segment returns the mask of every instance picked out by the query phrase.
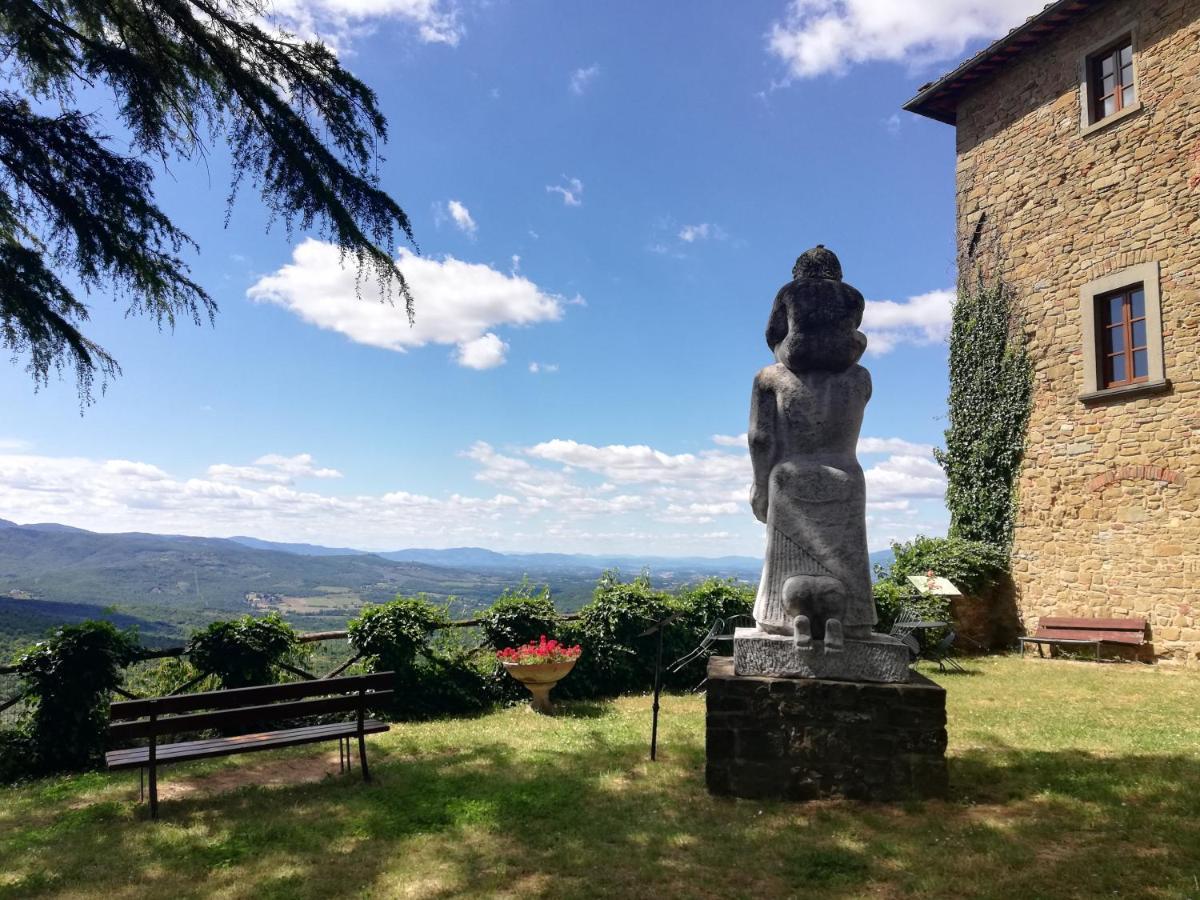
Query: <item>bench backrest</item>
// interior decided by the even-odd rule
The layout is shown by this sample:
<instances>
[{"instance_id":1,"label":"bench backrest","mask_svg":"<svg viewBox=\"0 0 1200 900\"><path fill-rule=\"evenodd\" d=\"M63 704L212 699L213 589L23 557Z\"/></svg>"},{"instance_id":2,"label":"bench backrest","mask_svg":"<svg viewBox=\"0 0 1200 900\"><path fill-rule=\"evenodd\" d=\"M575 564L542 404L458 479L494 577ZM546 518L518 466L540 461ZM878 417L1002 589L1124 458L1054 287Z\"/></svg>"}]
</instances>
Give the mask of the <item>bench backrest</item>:
<instances>
[{"instance_id":1,"label":"bench backrest","mask_svg":"<svg viewBox=\"0 0 1200 900\"><path fill-rule=\"evenodd\" d=\"M248 727L266 721L352 711L361 712L366 704L390 698L394 681L393 671L360 676L351 676L124 701L111 703L109 734L115 741L175 734L203 729Z\"/></svg>"},{"instance_id":2,"label":"bench backrest","mask_svg":"<svg viewBox=\"0 0 1200 900\"><path fill-rule=\"evenodd\" d=\"M1113 643L1142 644L1144 640L1146 620L1138 618L1118 618L1108 619L1094 618L1044 617L1039 622L1037 636L1069 638L1076 638L1082 640L1096 640Z\"/></svg>"}]
</instances>

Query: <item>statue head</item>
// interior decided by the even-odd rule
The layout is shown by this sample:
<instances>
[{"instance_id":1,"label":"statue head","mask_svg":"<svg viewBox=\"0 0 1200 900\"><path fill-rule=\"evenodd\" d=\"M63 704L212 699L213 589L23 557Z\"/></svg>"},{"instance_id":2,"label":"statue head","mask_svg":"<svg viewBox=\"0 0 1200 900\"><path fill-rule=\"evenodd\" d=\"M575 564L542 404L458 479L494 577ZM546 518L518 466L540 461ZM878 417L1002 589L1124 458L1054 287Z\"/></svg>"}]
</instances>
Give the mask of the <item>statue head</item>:
<instances>
[{"instance_id":1,"label":"statue head","mask_svg":"<svg viewBox=\"0 0 1200 900\"><path fill-rule=\"evenodd\" d=\"M823 278L838 281L842 281L842 268L836 255L822 244L804 252L797 260L792 271L793 279Z\"/></svg>"},{"instance_id":2,"label":"statue head","mask_svg":"<svg viewBox=\"0 0 1200 900\"><path fill-rule=\"evenodd\" d=\"M842 280L842 268L836 255L821 244L801 254L793 269L793 280L782 287L777 295L766 335L768 343L779 362L796 372L817 370L842 371L855 364L865 351L867 338L858 330L865 306L861 293Z\"/></svg>"}]
</instances>

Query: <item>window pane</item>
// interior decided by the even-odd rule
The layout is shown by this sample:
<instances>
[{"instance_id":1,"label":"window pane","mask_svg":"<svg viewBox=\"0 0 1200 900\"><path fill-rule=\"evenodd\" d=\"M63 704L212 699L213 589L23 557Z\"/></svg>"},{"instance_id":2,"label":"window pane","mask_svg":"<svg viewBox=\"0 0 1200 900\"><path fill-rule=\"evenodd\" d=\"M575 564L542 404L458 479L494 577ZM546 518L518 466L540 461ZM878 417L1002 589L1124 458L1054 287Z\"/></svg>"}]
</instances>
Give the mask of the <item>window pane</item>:
<instances>
[{"instance_id":1,"label":"window pane","mask_svg":"<svg viewBox=\"0 0 1200 900\"><path fill-rule=\"evenodd\" d=\"M1131 83L1123 89L1122 100L1122 107L1128 107L1134 103L1135 97L1134 87Z\"/></svg>"},{"instance_id":2,"label":"window pane","mask_svg":"<svg viewBox=\"0 0 1200 900\"><path fill-rule=\"evenodd\" d=\"M1138 350L1133 352L1133 377L1140 378L1148 376L1148 352L1145 350Z\"/></svg>"},{"instance_id":3,"label":"window pane","mask_svg":"<svg viewBox=\"0 0 1200 900\"><path fill-rule=\"evenodd\" d=\"M1108 298L1104 303L1102 310L1102 314L1106 325L1116 324L1123 321L1123 309L1124 297L1121 295L1115 295Z\"/></svg>"},{"instance_id":4,"label":"window pane","mask_svg":"<svg viewBox=\"0 0 1200 900\"><path fill-rule=\"evenodd\" d=\"M1109 357L1108 366L1108 374L1107 381L1112 382L1121 382L1126 380L1126 369L1125 365L1126 361L1124 356Z\"/></svg>"},{"instance_id":5,"label":"window pane","mask_svg":"<svg viewBox=\"0 0 1200 900\"><path fill-rule=\"evenodd\" d=\"M1123 326L1112 327L1105 329L1104 348L1104 353L1116 353L1123 352L1125 348L1125 330Z\"/></svg>"},{"instance_id":6,"label":"window pane","mask_svg":"<svg viewBox=\"0 0 1200 900\"><path fill-rule=\"evenodd\" d=\"M1111 76L1114 71L1114 56L1106 56L1101 61L1101 74L1104 76Z\"/></svg>"},{"instance_id":7,"label":"window pane","mask_svg":"<svg viewBox=\"0 0 1200 900\"><path fill-rule=\"evenodd\" d=\"M1144 319L1133 322L1131 325L1131 342L1133 347L1147 347L1146 323Z\"/></svg>"},{"instance_id":8,"label":"window pane","mask_svg":"<svg viewBox=\"0 0 1200 900\"><path fill-rule=\"evenodd\" d=\"M1132 49L1131 44L1122 48L1119 52L1119 59L1122 66L1131 66L1132 62Z\"/></svg>"},{"instance_id":9,"label":"window pane","mask_svg":"<svg viewBox=\"0 0 1200 900\"><path fill-rule=\"evenodd\" d=\"M1103 102L1103 115L1106 116L1111 115L1115 110L1115 101L1113 97L1106 97Z\"/></svg>"},{"instance_id":10,"label":"window pane","mask_svg":"<svg viewBox=\"0 0 1200 900\"><path fill-rule=\"evenodd\" d=\"M1102 80L1102 87L1101 94L1105 96L1114 92L1115 78L1113 75L1105 75Z\"/></svg>"},{"instance_id":11,"label":"window pane","mask_svg":"<svg viewBox=\"0 0 1200 900\"><path fill-rule=\"evenodd\" d=\"M1131 318L1141 318L1145 316L1144 290L1140 289L1131 292Z\"/></svg>"}]
</instances>

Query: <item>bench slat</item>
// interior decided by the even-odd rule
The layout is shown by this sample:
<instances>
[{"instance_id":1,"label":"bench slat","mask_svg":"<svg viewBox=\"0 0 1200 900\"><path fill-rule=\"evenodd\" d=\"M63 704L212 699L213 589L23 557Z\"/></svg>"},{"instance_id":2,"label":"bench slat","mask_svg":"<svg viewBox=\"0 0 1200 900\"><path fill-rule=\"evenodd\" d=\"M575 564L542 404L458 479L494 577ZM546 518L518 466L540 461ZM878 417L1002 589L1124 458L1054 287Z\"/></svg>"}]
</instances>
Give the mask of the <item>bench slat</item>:
<instances>
[{"instance_id":1,"label":"bench slat","mask_svg":"<svg viewBox=\"0 0 1200 900\"><path fill-rule=\"evenodd\" d=\"M156 763L160 764L276 749L358 735L357 722L345 722L224 738L159 745L156 749ZM139 768L148 765L148 747L112 751L106 754L106 764L111 771ZM366 735L390 731L390 726L377 720L365 720L363 730Z\"/></svg>"},{"instance_id":2,"label":"bench slat","mask_svg":"<svg viewBox=\"0 0 1200 900\"><path fill-rule=\"evenodd\" d=\"M190 713L163 718L155 721L141 720L111 724L109 728L110 738L115 742L217 728L239 728L260 725L267 722L326 714L356 711L359 703L359 694L346 694L339 696L287 702L208 712ZM364 705L371 706L392 697L393 691L385 690L364 694Z\"/></svg>"},{"instance_id":3,"label":"bench slat","mask_svg":"<svg viewBox=\"0 0 1200 900\"><path fill-rule=\"evenodd\" d=\"M1096 641L1134 645L1141 645L1144 641L1144 632L1077 629L1073 628L1069 629L1046 627L1039 627L1034 634L1035 638L1049 639Z\"/></svg>"},{"instance_id":4,"label":"bench slat","mask_svg":"<svg viewBox=\"0 0 1200 900\"><path fill-rule=\"evenodd\" d=\"M253 706L280 701L334 694L389 689L394 686L394 671L357 676L345 676L275 685L260 686L115 702L110 706L110 720L117 721L142 718L153 712L163 715L209 709L225 709Z\"/></svg>"},{"instance_id":5,"label":"bench slat","mask_svg":"<svg viewBox=\"0 0 1200 900\"><path fill-rule=\"evenodd\" d=\"M1107 631L1144 631L1146 626L1146 620L1138 618L1119 618L1109 619L1097 618L1045 617L1039 620L1040 626L1051 628L1077 628Z\"/></svg>"}]
</instances>

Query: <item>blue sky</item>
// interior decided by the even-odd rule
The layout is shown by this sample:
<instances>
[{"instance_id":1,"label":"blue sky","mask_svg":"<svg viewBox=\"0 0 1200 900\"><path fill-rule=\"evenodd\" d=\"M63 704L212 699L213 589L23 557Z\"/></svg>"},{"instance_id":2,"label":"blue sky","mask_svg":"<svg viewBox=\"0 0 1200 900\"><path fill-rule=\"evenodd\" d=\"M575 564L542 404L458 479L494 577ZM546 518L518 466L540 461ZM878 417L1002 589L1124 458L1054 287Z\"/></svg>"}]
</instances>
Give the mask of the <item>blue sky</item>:
<instances>
[{"instance_id":1,"label":"blue sky","mask_svg":"<svg viewBox=\"0 0 1200 900\"><path fill-rule=\"evenodd\" d=\"M450 4L442 0L289 0L278 8L294 26L333 41L348 66L377 90L391 129L381 181L411 216L422 255L401 258L416 295L417 327L409 330L401 309L354 297L354 274L339 271L337 254L305 234L271 230L257 196L245 189L224 228L228 159L215 147L207 166L175 161L156 185L161 204L201 245L192 269L221 305L216 325L161 333L100 293L92 297L92 336L119 359L125 372L82 417L69 379L35 393L20 364L0 367L0 517L94 528L264 537L380 549L471 544L509 550L759 554L763 536L745 501L749 470L743 443L752 375L772 361L762 336L771 301L799 253L820 241L839 253L847 279L867 296L868 366L875 381L859 454L868 475L870 544L944 530L943 481L930 453L944 429L946 333L953 271L954 129L899 111L916 88L1036 9L1037 3L946 0L881 5L867 0L729 3L566 3L543 0Z\"/></svg>"}]
</instances>

